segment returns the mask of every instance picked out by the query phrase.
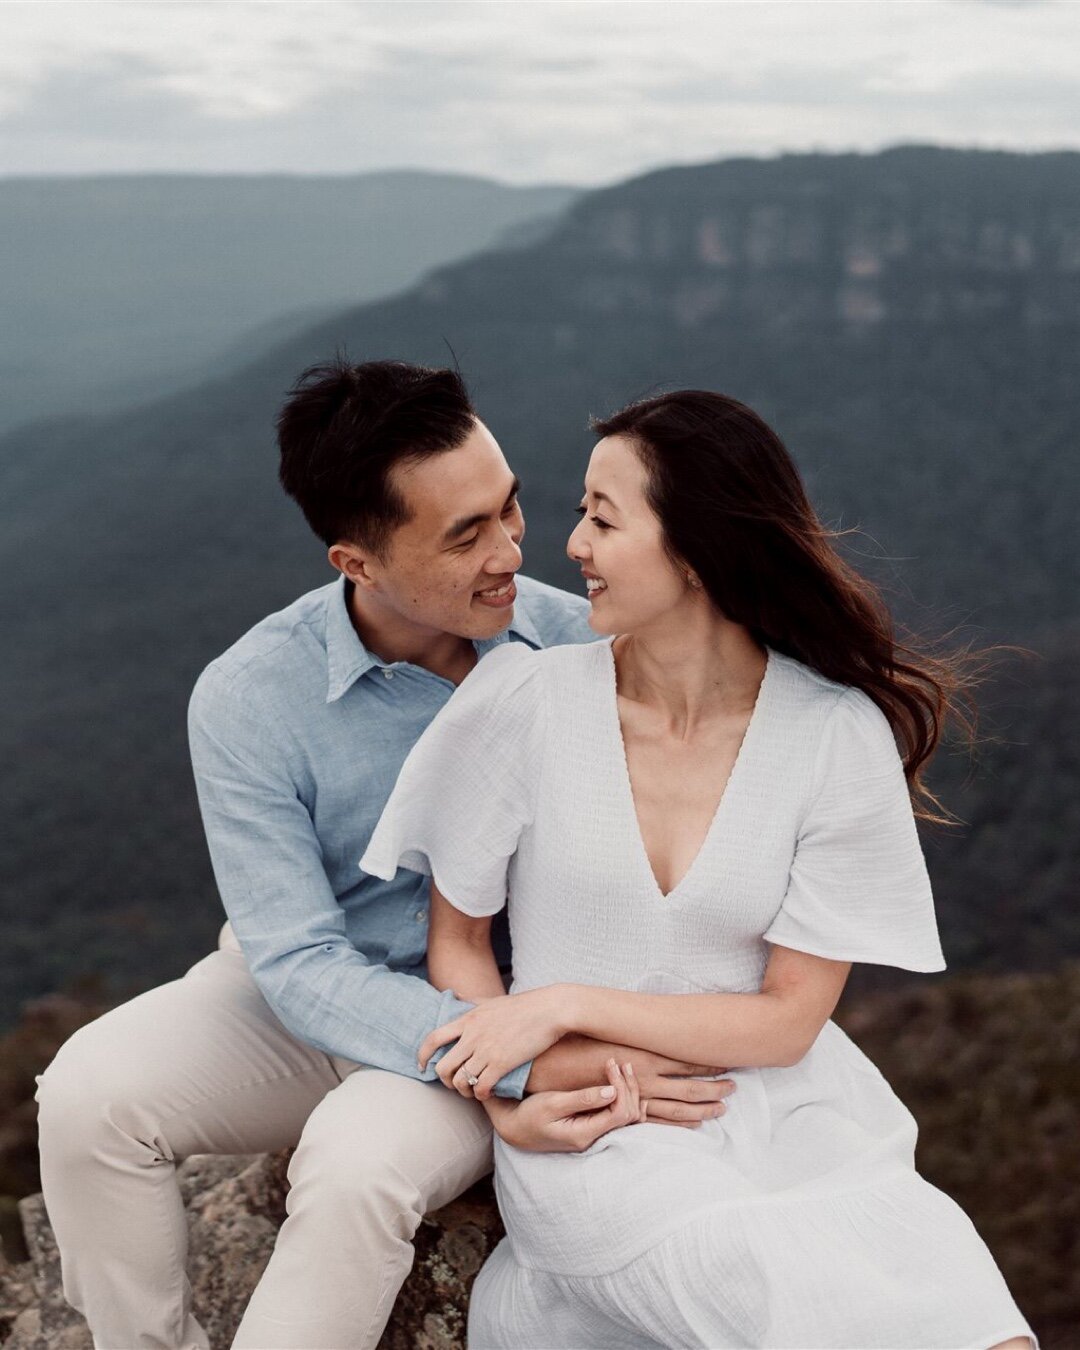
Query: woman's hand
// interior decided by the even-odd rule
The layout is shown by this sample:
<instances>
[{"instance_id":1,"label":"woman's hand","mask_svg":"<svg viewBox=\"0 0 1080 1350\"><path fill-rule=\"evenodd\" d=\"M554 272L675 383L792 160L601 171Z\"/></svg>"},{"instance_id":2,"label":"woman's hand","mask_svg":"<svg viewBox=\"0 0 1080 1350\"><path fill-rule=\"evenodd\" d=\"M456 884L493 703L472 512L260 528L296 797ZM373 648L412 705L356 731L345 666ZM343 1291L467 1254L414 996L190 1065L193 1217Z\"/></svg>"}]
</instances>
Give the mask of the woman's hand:
<instances>
[{"instance_id":1,"label":"woman's hand","mask_svg":"<svg viewBox=\"0 0 1080 1350\"><path fill-rule=\"evenodd\" d=\"M444 1084L457 1090L461 1095L486 1100L492 1096L495 1085L505 1073L535 1058L571 1029L566 1023L568 986L554 985L521 993L481 1000L473 1009L430 1033L419 1048L419 1066L422 1071L433 1053L442 1046L455 1042L436 1066L436 1074Z\"/></svg>"},{"instance_id":2,"label":"woman's hand","mask_svg":"<svg viewBox=\"0 0 1080 1350\"><path fill-rule=\"evenodd\" d=\"M496 1130L503 1142L525 1150L543 1152L582 1152L612 1129L644 1121L648 1104L641 1101L638 1083L630 1062L621 1069L613 1058L607 1065L608 1084L567 1092L554 1091L537 1093L517 1103L493 1097L484 1104Z\"/></svg>"}]
</instances>

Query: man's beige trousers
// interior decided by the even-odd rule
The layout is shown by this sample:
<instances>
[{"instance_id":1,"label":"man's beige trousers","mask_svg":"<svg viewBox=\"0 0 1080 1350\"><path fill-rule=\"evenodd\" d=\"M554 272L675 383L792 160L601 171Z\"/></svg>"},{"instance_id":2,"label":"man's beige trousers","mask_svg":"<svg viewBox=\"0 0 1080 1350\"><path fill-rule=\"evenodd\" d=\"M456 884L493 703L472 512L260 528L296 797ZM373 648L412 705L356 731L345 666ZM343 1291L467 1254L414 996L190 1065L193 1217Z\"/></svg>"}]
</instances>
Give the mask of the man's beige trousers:
<instances>
[{"instance_id":1,"label":"man's beige trousers","mask_svg":"<svg viewBox=\"0 0 1080 1350\"><path fill-rule=\"evenodd\" d=\"M191 1350L209 1343L192 1314L186 1267L187 1226L174 1170L177 1161L196 1153L254 1153L296 1145L289 1173L288 1216L233 1344L246 1350L343 1350L376 1346L413 1259L412 1238L423 1214L450 1201L491 1169L491 1131L483 1108L442 1087L333 1059L290 1036L261 997L227 931L221 949L194 966L185 977L140 996L79 1031L63 1047L39 1083L41 1163L45 1200L61 1251L65 1296L86 1317L99 1350Z\"/></svg>"}]
</instances>

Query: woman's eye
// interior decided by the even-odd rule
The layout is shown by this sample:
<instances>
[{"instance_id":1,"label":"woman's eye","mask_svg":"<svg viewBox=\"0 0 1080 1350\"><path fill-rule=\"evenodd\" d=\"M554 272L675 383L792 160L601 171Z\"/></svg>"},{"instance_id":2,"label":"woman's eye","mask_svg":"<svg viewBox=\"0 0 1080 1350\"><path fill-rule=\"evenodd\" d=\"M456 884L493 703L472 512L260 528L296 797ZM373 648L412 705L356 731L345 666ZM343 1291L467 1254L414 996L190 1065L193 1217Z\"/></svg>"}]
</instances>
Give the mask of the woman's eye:
<instances>
[{"instance_id":1,"label":"woman's eye","mask_svg":"<svg viewBox=\"0 0 1080 1350\"><path fill-rule=\"evenodd\" d=\"M613 528L609 523L594 515L590 517L590 520L603 530L607 530ZM587 512L587 508L583 505L574 509L576 514L580 516L585 516Z\"/></svg>"}]
</instances>

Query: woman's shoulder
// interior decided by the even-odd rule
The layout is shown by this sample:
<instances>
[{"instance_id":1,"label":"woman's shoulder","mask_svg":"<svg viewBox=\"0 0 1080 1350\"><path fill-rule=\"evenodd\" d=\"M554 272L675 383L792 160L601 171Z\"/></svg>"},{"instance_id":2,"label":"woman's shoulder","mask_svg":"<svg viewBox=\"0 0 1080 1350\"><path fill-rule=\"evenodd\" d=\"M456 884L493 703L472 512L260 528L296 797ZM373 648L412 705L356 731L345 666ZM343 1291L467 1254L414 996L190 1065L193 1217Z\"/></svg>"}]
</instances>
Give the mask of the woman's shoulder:
<instances>
[{"instance_id":1,"label":"woman's shoulder","mask_svg":"<svg viewBox=\"0 0 1080 1350\"><path fill-rule=\"evenodd\" d=\"M889 719L875 701L859 687L831 679L813 667L793 657L770 648L770 663L776 665L786 722L799 724L806 732L808 741L819 747L826 741L842 744L864 742L895 750L895 743Z\"/></svg>"},{"instance_id":2,"label":"woman's shoulder","mask_svg":"<svg viewBox=\"0 0 1080 1350\"><path fill-rule=\"evenodd\" d=\"M838 773L844 777L861 771L893 775L903 770L896 740L890 721L879 705L861 688L831 679L807 664L770 649L770 660L776 659L785 689L784 704L789 733L788 744L791 748L799 741L816 765L816 778Z\"/></svg>"}]
</instances>

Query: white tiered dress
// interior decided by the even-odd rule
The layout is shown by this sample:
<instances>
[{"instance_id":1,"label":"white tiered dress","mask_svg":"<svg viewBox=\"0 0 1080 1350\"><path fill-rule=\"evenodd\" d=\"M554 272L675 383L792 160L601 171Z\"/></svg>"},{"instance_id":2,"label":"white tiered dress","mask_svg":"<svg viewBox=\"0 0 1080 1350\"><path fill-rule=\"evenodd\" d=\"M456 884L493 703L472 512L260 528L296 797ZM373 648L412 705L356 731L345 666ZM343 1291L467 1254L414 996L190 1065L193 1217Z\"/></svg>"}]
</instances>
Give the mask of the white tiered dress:
<instances>
[{"instance_id":1,"label":"white tiered dress","mask_svg":"<svg viewBox=\"0 0 1080 1350\"><path fill-rule=\"evenodd\" d=\"M666 897L657 887L638 828L622 742L611 641L539 651L508 643L483 658L410 754L360 865L388 880L399 866L433 875L442 893L464 913L489 916L509 900L516 991L564 981L653 992L758 991L772 942L837 960L884 963L922 972L944 968L929 885L897 749L886 718L869 698L770 648L758 699L719 807L692 867ZM757 1347L839 1350L980 1350L1029 1331L991 1255L963 1211L914 1171L915 1121L873 1065L831 1020L796 1067L734 1069L737 1086L726 1115L691 1132L649 1123L611 1131L582 1154L533 1154L496 1142L496 1187L507 1234L478 1276L472 1296L469 1337L473 1350L572 1350Z\"/></svg>"}]
</instances>

